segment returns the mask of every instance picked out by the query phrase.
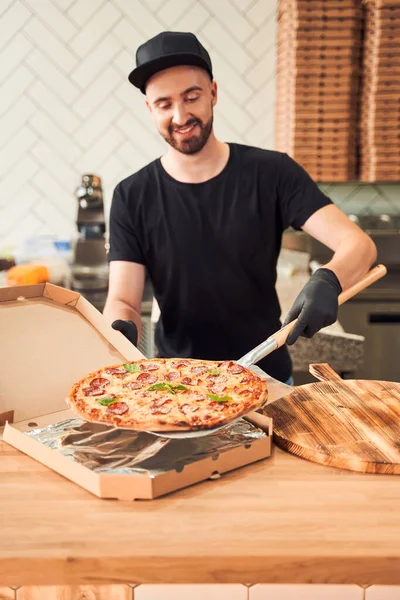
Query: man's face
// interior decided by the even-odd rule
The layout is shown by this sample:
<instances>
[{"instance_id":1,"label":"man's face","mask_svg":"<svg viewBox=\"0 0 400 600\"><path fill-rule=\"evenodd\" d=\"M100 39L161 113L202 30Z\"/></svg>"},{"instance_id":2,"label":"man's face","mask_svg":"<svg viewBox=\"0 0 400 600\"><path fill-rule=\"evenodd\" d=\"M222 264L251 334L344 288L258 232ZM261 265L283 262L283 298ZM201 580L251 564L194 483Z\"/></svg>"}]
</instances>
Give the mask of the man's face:
<instances>
[{"instance_id":1,"label":"man's face","mask_svg":"<svg viewBox=\"0 0 400 600\"><path fill-rule=\"evenodd\" d=\"M213 124L213 108L216 104L217 94L216 82L210 82L210 77L204 69L198 67L184 66L180 66L167 69L156 74L149 80L146 89L146 102L161 136L174 148L183 154L194 154L200 151L205 145L211 133Z\"/></svg>"}]
</instances>

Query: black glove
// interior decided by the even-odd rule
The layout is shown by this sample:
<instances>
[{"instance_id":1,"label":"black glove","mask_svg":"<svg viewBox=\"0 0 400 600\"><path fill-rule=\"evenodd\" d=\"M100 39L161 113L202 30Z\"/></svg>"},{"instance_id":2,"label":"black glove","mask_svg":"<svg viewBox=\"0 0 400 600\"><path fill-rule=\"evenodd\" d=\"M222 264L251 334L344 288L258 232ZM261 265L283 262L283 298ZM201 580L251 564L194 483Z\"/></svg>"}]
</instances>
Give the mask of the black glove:
<instances>
[{"instance_id":1,"label":"black glove","mask_svg":"<svg viewBox=\"0 0 400 600\"><path fill-rule=\"evenodd\" d=\"M310 338L322 328L331 324L337 320L338 308L338 297L342 290L339 280L332 270L325 268L319 268L311 277L299 294L285 319L283 327L298 317L298 321L289 335L286 344L291 345L297 340L299 336Z\"/></svg>"},{"instance_id":2,"label":"black glove","mask_svg":"<svg viewBox=\"0 0 400 600\"><path fill-rule=\"evenodd\" d=\"M137 327L133 321L129 320L116 320L111 323L112 328L119 331L135 346L137 345L138 333Z\"/></svg>"}]
</instances>

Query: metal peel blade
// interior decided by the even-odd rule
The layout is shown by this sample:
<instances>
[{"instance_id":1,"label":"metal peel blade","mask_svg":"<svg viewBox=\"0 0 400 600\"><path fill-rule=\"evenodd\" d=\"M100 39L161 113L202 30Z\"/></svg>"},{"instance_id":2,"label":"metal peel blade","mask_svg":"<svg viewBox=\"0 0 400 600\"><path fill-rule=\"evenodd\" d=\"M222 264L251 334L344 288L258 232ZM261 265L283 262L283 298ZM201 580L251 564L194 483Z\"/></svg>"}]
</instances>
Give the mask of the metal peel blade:
<instances>
[{"instance_id":1,"label":"metal peel blade","mask_svg":"<svg viewBox=\"0 0 400 600\"><path fill-rule=\"evenodd\" d=\"M243 366L247 367L258 362L265 357L284 344L299 319L295 319L282 328L256 347L240 358L237 362ZM358 282L341 293L338 298L339 307L352 297L385 275L387 271L386 267L382 265L378 265L370 271Z\"/></svg>"}]
</instances>

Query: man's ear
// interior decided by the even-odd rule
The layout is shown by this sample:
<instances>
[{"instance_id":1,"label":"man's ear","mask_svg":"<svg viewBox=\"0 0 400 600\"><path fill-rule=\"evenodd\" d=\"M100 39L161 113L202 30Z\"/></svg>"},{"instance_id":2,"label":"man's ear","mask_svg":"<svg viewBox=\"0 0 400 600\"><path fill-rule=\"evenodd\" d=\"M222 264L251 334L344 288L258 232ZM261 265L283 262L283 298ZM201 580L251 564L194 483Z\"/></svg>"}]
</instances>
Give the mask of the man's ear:
<instances>
[{"instance_id":1,"label":"man's ear","mask_svg":"<svg viewBox=\"0 0 400 600\"><path fill-rule=\"evenodd\" d=\"M217 103L218 95L218 90L217 83L214 81L212 81L211 84L211 88L212 104L213 108Z\"/></svg>"},{"instance_id":2,"label":"man's ear","mask_svg":"<svg viewBox=\"0 0 400 600\"><path fill-rule=\"evenodd\" d=\"M145 102L147 107L150 113L152 112L152 109L150 104L148 100L147 99L146 97Z\"/></svg>"}]
</instances>

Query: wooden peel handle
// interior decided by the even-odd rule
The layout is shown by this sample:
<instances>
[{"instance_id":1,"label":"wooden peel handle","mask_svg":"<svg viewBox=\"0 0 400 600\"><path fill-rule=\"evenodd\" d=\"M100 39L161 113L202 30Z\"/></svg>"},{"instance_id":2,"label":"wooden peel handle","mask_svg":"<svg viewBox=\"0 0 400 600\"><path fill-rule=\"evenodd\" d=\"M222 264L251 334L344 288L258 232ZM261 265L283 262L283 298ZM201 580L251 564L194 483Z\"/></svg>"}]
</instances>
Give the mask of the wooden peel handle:
<instances>
[{"instance_id":1,"label":"wooden peel handle","mask_svg":"<svg viewBox=\"0 0 400 600\"><path fill-rule=\"evenodd\" d=\"M357 294L364 289L368 287L381 278L387 273L387 269L384 265L380 264L375 267L368 272L360 281L350 287L339 295L338 299L339 307L343 304L349 299Z\"/></svg>"},{"instance_id":2,"label":"wooden peel handle","mask_svg":"<svg viewBox=\"0 0 400 600\"><path fill-rule=\"evenodd\" d=\"M358 282L351 286L340 294L338 298L339 307L349 299L381 278L388 272L384 265L380 264L372 269ZM270 337L277 342L279 348L286 342L287 338L297 322L297 319L295 319Z\"/></svg>"}]
</instances>

